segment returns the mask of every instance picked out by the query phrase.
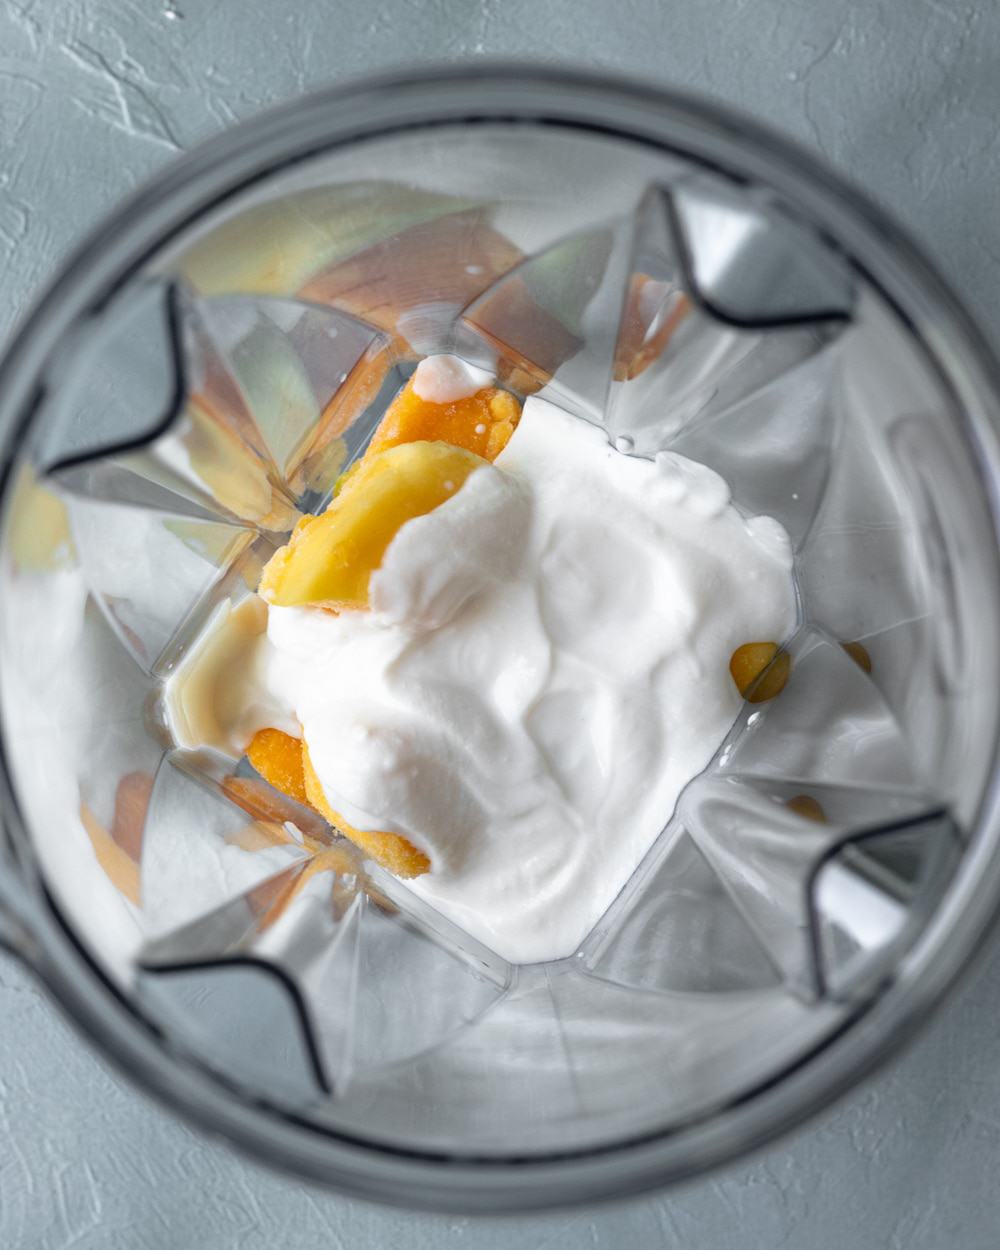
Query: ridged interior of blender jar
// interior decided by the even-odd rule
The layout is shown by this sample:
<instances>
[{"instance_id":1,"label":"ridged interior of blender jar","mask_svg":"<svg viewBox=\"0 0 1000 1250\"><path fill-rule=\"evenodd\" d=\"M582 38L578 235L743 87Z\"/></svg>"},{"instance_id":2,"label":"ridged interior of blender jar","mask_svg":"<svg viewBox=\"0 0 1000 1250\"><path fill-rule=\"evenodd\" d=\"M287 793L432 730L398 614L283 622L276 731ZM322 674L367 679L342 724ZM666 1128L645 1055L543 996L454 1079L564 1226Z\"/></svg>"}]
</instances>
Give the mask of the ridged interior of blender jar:
<instances>
[{"instance_id":1,"label":"ridged interior of blender jar","mask_svg":"<svg viewBox=\"0 0 1000 1250\"><path fill-rule=\"evenodd\" d=\"M682 159L579 131L489 126L419 130L333 153L261 182L172 246L78 335L18 472L4 567L5 724L15 781L50 887L86 945L163 1031L166 1045L195 1056L241 1089L326 1125L405 1148L517 1156L579 1148L678 1124L747 1093L814 1049L859 999L876 992L939 901L961 850L961 828L982 783L988 743L968 698L977 670L975 553L986 522L974 469L949 420L949 400L904 323L848 260L774 198ZM515 969L428 909L399 882L360 860L319 818L268 787L247 764L173 748L164 729L159 688L217 604L246 596L300 511L318 511L420 356L441 350L499 366L512 390L541 393L598 424L637 456L672 448L719 470L743 510L777 516L794 542L802 611L784 691L744 712L625 890L573 958Z\"/></svg>"}]
</instances>

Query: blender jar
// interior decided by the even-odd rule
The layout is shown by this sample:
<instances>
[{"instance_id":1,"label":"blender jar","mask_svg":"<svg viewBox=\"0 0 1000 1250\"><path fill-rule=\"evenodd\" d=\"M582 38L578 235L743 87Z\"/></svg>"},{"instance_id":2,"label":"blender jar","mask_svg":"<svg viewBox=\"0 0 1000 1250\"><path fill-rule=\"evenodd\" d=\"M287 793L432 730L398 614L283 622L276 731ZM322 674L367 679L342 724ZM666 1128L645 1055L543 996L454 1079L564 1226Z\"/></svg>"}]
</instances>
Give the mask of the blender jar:
<instances>
[{"instance_id":1,"label":"blender jar","mask_svg":"<svg viewBox=\"0 0 1000 1250\"><path fill-rule=\"evenodd\" d=\"M772 1136L846 1087L903 1036L969 959L998 905L995 793L1000 612L995 504L997 379L992 360L952 296L890 223L797 150L714 106L627 84L541 70L479 69L376 81L307 98L204 145L127 204L64 268L10 350L0 377L4 510L0 652L4 825L0 859L0 931L89 1035L140 1081L191 1117L276 1165L380 1200L475 1211L565 1203L632 1191L698 1171ZM771 667L781 693L745 709L615 903L572 958L516 968L469 937L240 761L175 747L166 728L161 687L219 604L242 602L301 512L321 510L417 359L450 351L599 425L629 455L676 450L720 471L743 510L778 517L794 541L801 620Z\"/></svg>"}]
</instances>

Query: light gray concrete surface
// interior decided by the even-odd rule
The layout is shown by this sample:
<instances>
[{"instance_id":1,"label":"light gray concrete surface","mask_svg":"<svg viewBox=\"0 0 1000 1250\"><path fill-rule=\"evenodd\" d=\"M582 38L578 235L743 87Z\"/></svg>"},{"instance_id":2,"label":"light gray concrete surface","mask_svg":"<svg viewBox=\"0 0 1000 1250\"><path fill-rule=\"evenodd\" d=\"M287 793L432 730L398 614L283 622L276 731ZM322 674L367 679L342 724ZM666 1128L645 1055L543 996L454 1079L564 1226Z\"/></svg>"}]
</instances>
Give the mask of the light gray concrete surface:
<instances>
[{"instance_id":1,"label":"light gray concrete surface","mask_svg":"<svg viewBox=\"0 0 1000 1250\"><path fill-rule=\"evenodd\" d=\"M0 0L0 337L6 334L72 241L128 189L205 135L306 89L378 67L490 56L522 56L610 67L719 96L796 135L883 202L920 236L996 337L1000 337L1000 7L952 0L467 0L69 0ZM905 1057L838 1107L751 1161L668 1194L612 1208L521 1219L483 1221L415 1216L367 1207L270 1175L188 1130L120 1081L71 1033L27 977L10 961L0 961L0 1247L97 1250L361 1248L575 1250L579 1247L854 1250L997 1250L1000 1233L1000 949L994 949Z\"/></svg>"}]
</instances>

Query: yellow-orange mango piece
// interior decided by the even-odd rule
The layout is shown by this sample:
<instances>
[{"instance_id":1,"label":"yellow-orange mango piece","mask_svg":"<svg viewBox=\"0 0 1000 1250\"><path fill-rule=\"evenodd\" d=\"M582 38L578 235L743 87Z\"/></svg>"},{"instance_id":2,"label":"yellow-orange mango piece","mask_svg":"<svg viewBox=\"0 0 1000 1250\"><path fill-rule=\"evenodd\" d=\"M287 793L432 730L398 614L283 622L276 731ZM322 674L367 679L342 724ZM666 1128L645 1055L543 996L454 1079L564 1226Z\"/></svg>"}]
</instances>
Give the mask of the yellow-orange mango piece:
<instances>
[{"instance_id":1,"label":"yellow-orange mango piece","mask_svg":"<svg viewBox=\"0 0 1000 1250\"><path fill-rule=\"evenodd\" d=\"M614 377L616 381L628 381L640 376L667 348L675 332L694 309L689 296L678 292L671 293L666 283L657 281L644 273L633 273L629 284L615 352ZM653 326L656 321L660 322L654 331Z\"/></svg>"},{"instance_id":2,"label":"yellow-orange mango piece","mask_svg":"<svg viewBox=\"0 0 1000 1250\"><path fill-rule=\"evenodd\" d=\"M843 649L866 674L872 674L872 662L870 654L865 646L859 642L853 641L840 643Z\"/></svg>"},{"instance_id":3,"label":"yellow-orange mango piece","mask_svg":"<svg viewBox=\"0 0 1000 1250\"><path fill-rule=\"evenodd\" d=\"M815 797L802 793L787 800L786 807L800 817L818 823L826 823L826 816L823 807Z\"/></svg>"},{"instance_id":4,"label":"yellow-orange mango piece","mask_svg":"<svg viewBox=\"0 0 1000 1250\"><path fill-rule=\"evenodd\" d=\"M81 803L79 811L81 822L90 839L97 862L118 891L136 905L140 904L141 882L139 865L123 848L116 843L107 829L102 826L86 803Z\"/></svg>"},{"instance_id":5,"label":"yellow-orange mango piece","mask_svg":"<svg viewBox=\"0 0 1000 1250\"><path fill-rule=\"evenodd\" d=\"M362 831L356 829L331 807L310 759L308 750L303 742L302 759L306 791L311 805L325 817L332 826L353 842L370 857L397 876L408 879L430 871L430 859L404 837L395 833Z\"/></svg>"},{"instance_id":6,"label":"yellow-orange mango piece","mask_svg":"<svg viewBox=\"0 0 1000 1250\"><path fill-rule=\"evenodd\" d=\"M730 662L730 672L740 693L748 702L757 703L767 701L777 696L784 689L791 671L791 659L786 651L781 651L776 642L751 642L742 645L733 652Z\"/></svg>"},{"instance_id":7,"label":"yellow-orange mango piece","mask_svg":"<svg viewBox=\"0 0 1000 1250\"><path fill-rule=\"evenodd\" d=\"M116 790L114 811L110 832L114 841L136 862L140 862L143 835L146 817L154 783L152 774L136 770L122 777Z\"/></svg>"},{"instance_id":8,"label":"yellow-orange mango piece","mask_svg":"<svg viewBox=\"0 0 1000 1250\"><path fill-rule=\"evenodd\" d=\"M275 728L267 728L257 732L246 749L247 758L255 770L273 787L294 800L303 804L309 805L303 772L301 740Z\"/></svg>"},{"instance_id":9,"label":"yellow-orange mango piece","mask_svg":"<svg viewBox=\"0 0 1000 1250\"><path fill-rule=\"evenodd\" d=\"M490 461L494 460L509 440L520 419L521 405L511 393L495 387L485 387L470 396L446 403L435 403L421 397L416 391L412 377L389 407L378 427L366 452L366 459L390 447L417 441L440 441L469 451Z\"/></svg>"},{"instance_id":10,"label":"yellow-orange mango piece","mask_svg":"<svg viewBox=\"0 0 1000 1250\"><path fill-rule=\"evenodd\" d=\"M258 593L268 602L281 607L310 604L337 610L367 608L369 576L379 567L387 547L405 522L430 512L455 494L470 474L487 462L480 455L442 442L420 441L400 444L373 455L351 475L325 514L304 517L297 525L288 544L277 551L264 569Z\"/></svg>"},{"instance_id":11,"label":"yellow-orange mango piece","mask_svg":"<svg viewBox=\"0 0 1000 1250\"><path fill-rule=\"evenodd\" d=\"M397 876L412 877L430 870L429 858L400 835L384 832L368 832L356 830L330 807L310 760L304 742L276 729L271 728L258 731L247 748L247 757L252 765L270 785L292 798L313 808L341 833Z\"/></svg>"},{"instance_id":12,"label":"yellow-orange mango piece","mask_svg":"<svg viewBox=\"0 0 1000 1250\"><path fill-rule=\"evenodd\" d=\"M268 889L268 883L262 883L254 892L254 902L259 909L260 929L266 929L276 922L296 896L309 881L319 874L329 872L341 877L356 875L358 866L349 850L342 846L323 849L315 854L292 879L274 883L273 889Z\"/></svg>"}]
</instances>

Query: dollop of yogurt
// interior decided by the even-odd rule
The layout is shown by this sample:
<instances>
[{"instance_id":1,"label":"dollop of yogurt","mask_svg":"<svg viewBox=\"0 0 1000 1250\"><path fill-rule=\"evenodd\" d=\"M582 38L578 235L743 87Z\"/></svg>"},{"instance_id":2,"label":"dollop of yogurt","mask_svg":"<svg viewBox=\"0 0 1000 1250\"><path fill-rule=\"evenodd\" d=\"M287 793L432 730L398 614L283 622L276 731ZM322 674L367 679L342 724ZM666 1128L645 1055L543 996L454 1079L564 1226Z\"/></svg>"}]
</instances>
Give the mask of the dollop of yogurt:
<instances>
[{"instance_id":1,"label":"dollop of yogurt","mask_svg":"<svg viewBox=\"0 0 1000 1250\"><path fill-rule=\"evenodd\" d=\"M453 355L439 354L424 357L416 367L412 388L419 397L429 402L439 404L451 403L471 396L494 381L494 375L488 371L473 365Z\"/></svg>"},{"instance_id":2,"label":"dollop of yogurt","mask_svg":"<svg viewBox=\"0 0 1000 1250\"><path fill-rule=\"evenodd\" d=\"M299 724L329 803L357 828L402 833L431 857L432 871L407 883L410 889L501 956L518 963L571 955L614 899L671 816L682 788L711 761L741 706L727 666L732 652L745 641L786 638L797 619L791 548L783 528L771 518L746 518L733 506L727 484L709 468L669 452L650 460L621 454L602 431L538 398L530 398L512 440L493 464L475 471L452 499L399 529L370 585L371 611L334 614L311 608L269 608L266 633L249 669L268 692L247 692L240 724L246 733L248 707L273 724L277 707Z\"/></svg>"}]
</instances>

